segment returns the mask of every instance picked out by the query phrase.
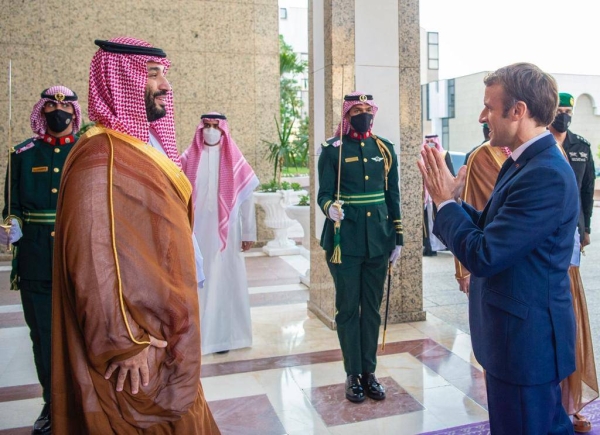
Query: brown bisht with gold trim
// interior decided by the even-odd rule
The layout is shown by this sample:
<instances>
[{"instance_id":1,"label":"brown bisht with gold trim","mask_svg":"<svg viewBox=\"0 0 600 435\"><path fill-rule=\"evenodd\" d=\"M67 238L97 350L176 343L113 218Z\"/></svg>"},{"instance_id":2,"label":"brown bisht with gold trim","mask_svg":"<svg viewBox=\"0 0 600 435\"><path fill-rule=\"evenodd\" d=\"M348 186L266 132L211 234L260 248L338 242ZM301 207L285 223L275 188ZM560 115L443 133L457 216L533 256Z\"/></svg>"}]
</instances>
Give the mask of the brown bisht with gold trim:
<instances>
[{"instance_id":1,"label":"brown bisht with gold trim","mask_svg":"<svg viewBox=\"0 0 600 435\"><path fill-rule=\"evenodd\" d=\"M461 198L478 210L483 210L493 190L500 169L508 156L507 152L503 149L498 147L491 147L487 141L472 152L467 165L467 171L465 188L461 195ZM470 277L470 272L455 258L456 279Z\"/></svg>"},{"instance_id":2,"label":"brown bisht with gold trim","mask_svg":"<svg viewBox=\"0 0 600 435\"><path fill-rule=\"evenodd\" d=\"M135 138L109 129L94 127L83 136L70 154L62 176L55 233L52 341L52 432L60 434L215 434L219 432L205 400L200 381L200 336L197 288L192 232L191 186L179 168L160 152ZM151 346L148 354L150 383L133 396L128 377L122 392L115 391L117 373L106 381L104 374L111 363L129 358L146 347L149 335L168 342L165 350Z\"/></svg>"}]
</instances>

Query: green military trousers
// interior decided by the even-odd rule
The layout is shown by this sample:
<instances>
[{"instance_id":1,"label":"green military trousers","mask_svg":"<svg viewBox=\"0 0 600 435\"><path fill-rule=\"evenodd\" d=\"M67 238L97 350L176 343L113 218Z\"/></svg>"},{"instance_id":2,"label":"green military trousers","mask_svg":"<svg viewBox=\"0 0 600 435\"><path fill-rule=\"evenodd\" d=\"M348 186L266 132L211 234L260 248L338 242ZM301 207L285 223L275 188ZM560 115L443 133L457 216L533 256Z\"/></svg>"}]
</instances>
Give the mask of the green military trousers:
<instances>
[{"instance_id":1,"label":"green military trousers","mask_svg":"<svg viewBox=\"0 0 600 435\"><path fill-rule=\"evenodd\" d=\"M39 381L43 389L43 397L45 402L49 403L51 399L51 371L50 367L51 355L51 319L52 307L51 296L52 286L51 281L44 281L26 280L20 279L19 286L25 320L30 330L30 337L32 341L34 360Z\"/></svg>"},{"instance_id":2,"label":"green military trousers","mask_svg":"<svg viewBox=\"0 0 600 435\"><path fill-rule=\"evenodd\" d=\"M342 264L334 264L329 261L331 254L327 253L327 263L334 281L336 290L336 317L337 330L344 361L344 367L347 375L375 372L379 330L381 322L380 310L383 294L383 288L387 271L388 261L388 256L371 257L342 255Z\"/></svg>"}]
</instances>

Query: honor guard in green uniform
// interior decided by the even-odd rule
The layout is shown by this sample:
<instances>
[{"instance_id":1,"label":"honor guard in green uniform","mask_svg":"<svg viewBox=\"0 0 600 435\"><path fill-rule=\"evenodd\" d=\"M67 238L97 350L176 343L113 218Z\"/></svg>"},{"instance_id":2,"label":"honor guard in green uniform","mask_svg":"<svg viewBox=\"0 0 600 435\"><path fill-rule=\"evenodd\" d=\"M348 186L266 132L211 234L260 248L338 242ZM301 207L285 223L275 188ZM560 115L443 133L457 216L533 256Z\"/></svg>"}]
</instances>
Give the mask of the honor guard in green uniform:
<instances>
[{"instance_id":1,"label":"honor guard in green uniform","mask_svg":"<svg viewBox=\"0 0 600 435\"><path fill-rule=\"evenodd\" d=\"M81 110L74 92L63 86L54 86L43 91L31 114L31 125L34 136L11 149L9 167L6 177L3 216L6 230L0 230L0 243L14 246L14 256L11 277L11 289L20 291L25 320L30 330L35 364L39 381L43 388L44 407L33 428L33 434L44 434L51 433L50 411L51 309L53 238L57 199L63 165L77 139L75 135L79 129L81 121Z\"/></svg>"},{"instance_id":2,"label":"honor guard in green uniform","mask_svg":"<svg viewBox=\"0 0 600 435\"><path fill-rule=\"evenodd\" d=\"M342 120L334 137L323 143L318 163L319 181L318 204L327 217L321 237L321 245L326 252L327 262L335 284L336 292L336 314L335 319L346 372L346 398L353 402L362 402L366 396L376 400L385 399L385 389L375 376L378 337L381 321L380 310L386 273L399 259L403 242L399 192L398 160L391 141L370 132L378 108L371 95L355 92L344 97Z\"/></svg>"}]
</instances>

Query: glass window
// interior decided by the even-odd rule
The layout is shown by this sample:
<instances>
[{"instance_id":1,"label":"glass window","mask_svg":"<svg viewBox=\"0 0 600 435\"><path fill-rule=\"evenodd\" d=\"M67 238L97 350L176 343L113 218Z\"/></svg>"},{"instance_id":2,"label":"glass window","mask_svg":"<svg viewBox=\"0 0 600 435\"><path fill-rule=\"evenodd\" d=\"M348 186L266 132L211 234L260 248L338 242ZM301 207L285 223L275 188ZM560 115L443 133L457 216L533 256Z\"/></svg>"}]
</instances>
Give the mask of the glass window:
<instances>
[{"instance_id":1,"label":"glass window","mask_svg":"<svg viewBox=\"0 0 600 435\"><path fill-rule=\"evenodd\" d=\"M279 11L279 18L282 19L287 19L287 8L280 8Z\"/></svg>"},{"instance_id":2,"label":"glass window","mask_svg":"<svg viewBox=\"0 0 600 435\"><path fill-rule=\"evenodd\" d=\"M447 83L448 83L448 87L447 92L448 98L447 102L448 104L448 108L447 112L449 118L455 118L455 81L454 79L450 79Z\"/></svg>"},{"instance_id":3,"label":"glass window","mask_svg":"<svg viewBox=\"0 0 600 435\"><path fill-rule=\"evenodd\" d=\"M425 84L427 85L423 85L423 91L422 104L425 104L425 108L426 118L429 122L431 120L430 111L430 104L429 99L430 93L429 88L429 84Z\"/></svg>"},{"instance_id":4,"label":"glass window","mask_svg":"<svg viewBox=\"0 0 600 435\"><path fill-rule=\"evenodd\" d=\"M442 141L442 145L444 149L449 150L449 122L448 118L442 118L442 138L441 136Z\"/></svg>"},{"instance_id":5,"label":"glass window","mask_svg":"<svg viewBox=\"0 0 600 435\"><path fill-rule=\"evenodd\" d=\"M429 47L429 59L439 59L438 49L438 45L434 45L432 43Z\"/></svg>"},{"instance_id":6,"label":"glass window","mask_svg":"<svg viewBox=\"0 0 600 435\"><path fill-rule=\"evenodd\" d=\"M439 70L439 41L437 32L427 32L428 38L428 69L433 70Z\"/></svg>"}]
</instances>

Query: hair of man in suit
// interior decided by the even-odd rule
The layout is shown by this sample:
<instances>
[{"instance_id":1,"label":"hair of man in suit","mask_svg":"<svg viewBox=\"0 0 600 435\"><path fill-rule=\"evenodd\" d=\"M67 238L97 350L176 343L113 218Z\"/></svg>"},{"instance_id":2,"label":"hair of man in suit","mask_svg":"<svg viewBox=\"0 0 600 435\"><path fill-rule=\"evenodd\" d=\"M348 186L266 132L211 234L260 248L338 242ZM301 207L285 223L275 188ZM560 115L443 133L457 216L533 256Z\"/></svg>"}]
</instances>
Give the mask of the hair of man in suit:
<instances>
[{"instance_id":1,"label":"hair of man in suit","mask_svg":"<svg viewBox=\"0 0 600 435\"><path fill-rule=\"evenodd\" d=\"M535 65L528 63L516 63L499 69L487 75L484 79L484 84L488 86L499 84L503 87L505 93L503 117L507 116L509 111L518 101L522 101L526 104L532 118L536 121L538 126L551 124L555 118L558 105L558 90L555 79L549 74L544 72Z\"/></svg>"}]
</instances>

